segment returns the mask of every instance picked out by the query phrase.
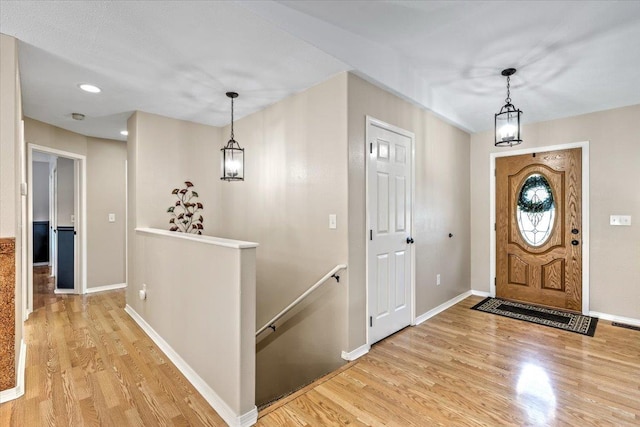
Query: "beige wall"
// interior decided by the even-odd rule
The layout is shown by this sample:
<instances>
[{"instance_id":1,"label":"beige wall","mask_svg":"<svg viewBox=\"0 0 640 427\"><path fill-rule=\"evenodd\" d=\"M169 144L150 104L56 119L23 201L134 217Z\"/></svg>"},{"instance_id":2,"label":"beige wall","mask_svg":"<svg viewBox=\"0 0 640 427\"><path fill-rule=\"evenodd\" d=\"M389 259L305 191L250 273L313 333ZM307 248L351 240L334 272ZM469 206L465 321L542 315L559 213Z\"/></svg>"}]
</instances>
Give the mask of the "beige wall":
<instances>
[{"instance_id":1,"label":"beige wall","mask_svg":"<svg viewBox=\"0 0 640 427\"><path fill-rule=\"evenodd\" d=\"M173 236L179 234L166 231L162 233L137 231L129 237L136 242L135 264L133 268L136 278L127 289L127 303L190 366L223 401L225 405L213 404L214 408L230 425L240 425L235 422L238 417L255 410L255 343L253 334L255 321L255 248L238 249L211 244L205 238L195 241ZM144 282L147 286L147 298L143 301L136 297ZM206 398L210 398L209 393L202 393Z\"/></svg>"},{"instance_id":2,"label":"beige wall","mask_svg":"<svg viewBox=\"0 0 640 427\"><path fill-rule=\"evenodd\" d=\"M159 116L142 112L136 112L129 121L129 130L136 132L137 144L129 149L130 172L135 174L136 226L169 229L169 215L166 208L175 204L176 197L170 193L174 188L183 186L185 181L191 181L199 195L198 199L205 206L203 211L205 235L218 235L219 213L218 215L220 186L219 165L219 151L222 145L220 128ZM134 140L129 133L129 142Z\"/></svg>"},{"instance_id":3,"label":"beige wall","mask_svg":"<svg viewBox=\"0 0 640 427\"><path fill-rule=\"evenodd\" d=\"M523 143L515 149L548 146L589 140L590 170L590 310L598 312L640 319L640 287L637 283L640 276L640 192L636 187L640 181L640 133L637 126L640 121L640 105L627 107L523 126ZM489 156L491 152L508 150L494 148L492 132L473 134L471 141L471 200L472 258L471 267L472 289L489 292L490 280L489 273L490 231ZM632 216L632 227L617 227L608 225L610 214L626 214Z\"/></svg>"},{"instance_id":4,"label":"beige wall","mask_svg":"<svg viewBox=\"0 0 640 427\"><path fill-rule=\"evenodd\" d=\"M184 239L183 233L135 232L136 228L169 229L169 215L166 210L178 200L170 192L188 180L193 182L203 204L204 232L207 237L220 234L224 208L220 202L221 182L219 178L219 151L222 146L221 132L219 128L172 119L137 111L128 121L127 161L129 261L127 303L157 332L225 403L213 405L224 419L235 424L237 417L255 410L255 249L233 249ZM137 295L143 284L147 284L148 298L142 302ZM212 396L208 393L203 393L208 400Z\"/></svg>"},{"instance_id":5,"label":"beige wall","mask_svg":"<svg viewBox=\"0 0 640 427\"><path fill-rule=\"evenodd\" d=\"M43 146L80 155L87 156L87 137L70 131L29 118L25 116L25 142Z\"/></svg>"},{"instance_id":6,"label":"beige wall","mask_svg":"<svg viewBox=\"0 0 640 427\"><path fill-rule=\"evenodd\" d=\"M373 85L350 73L348 82L349 146L349 294L348 298L349 326L348 350L353 350L366 343L366 300L365 261L366 240L365 193L365 119L367 115L415 133L415 189L413 237L415 241L416 261L416 316L420 315L456 296L469 290L470 265L469 192L469 147L470 135L443 121L433 115ZM441 274L442 286L436 286L436 274ZM448 237L449 232L453 234L453 238Z\"/></svg>"},{"instance_id":7,"label":"beige wall","mask_svg":"<svg viewBox=\"0 0 640 427\"><path fill-rule=\"evenodd\" d=\"M87 228L88 232L87 241L87 282L89 287L95 287L122 283L126 282L125 271L126 195L126 163L127 149L126 144L119 141L87 137ZM109 222L108 217L110 213L115 214L116 222Z\"/></svg>"},{"instance_id":8,"label":"beige wall","mask_svg":"<svg viewBox=\"0 0 640 427\"><path fill-rule=\"evenodd\" d=\"M338 264L347 263L347 108L347 76L342 74L235 122L235 137L246 151L245 182L223 183L219 211L222 236L259 242L257 253L257 328L261 326ZM262 403L291 390L335 369L345 362L339 357L345 348L346 328L346 291L349 283L348 272L342 272L339 285L332 279L293 312L276 332L266 331L257 344L257 403ZM328 227L329 214L337 214L337 229L333 230ZM221 135L228 140L229 130L227 126ZM235 105L242 105L242 92Z\"/></svg>"},{"instance_id":9,"label":"beige wall","mask_svg":"<svg viewBox=\"0 0 640 427\"><path fill-rule=\"evenodd\" d=\"M22 318L22 286L23 266L22 253L23 217L21 213L21 205L23 201L20 195L19 187L24 171L24 151L21 146L21 132L22 106L18 60L18 52L17 39L0 33L0 187L0 238L15 238L15 281L14 306L9 308L14 309L14 327L0 323L1 333L14 333L15 365L17 370L21 342L23 337ZM12 298L8 295L2 295L3 301L7 302ZM3 317L1 312L0 317L8 319L8 315Z\"/></svg>"},{"instance_id":10,"label":"beige wall","mask_svg":"<svg viewBox=\"0 0 640 427\"><path fill-rule=\"evenodd\" d=\"M124 283L126 279L125 274L125 184L126 180L125 167L127 152L126 142L88 137L25 117L25 142L86 156L87 220L87 288ZM59 225L71 225L69 218L70 212L66 212L59 217ZM108 213L116 213L116 223L108 223Z\"/></svg>"},{"instance_id":11,"label":"beige wall","mask_svg":"<svg viewBox=\"0 0 640 427\"><path fill-rule=\"evenodd\" d=\"M21 118L21 112L16 110L19 100L18 93L19 87L16 83L16 76L18 72L17 51L16 39L0 33L0 73L0 87L2 95L0 99L0 117L1 121L0 132L2 147L0 154L0 203L3 207L0 211L0 237L15 237L17 231L18 211L16 190L18 185L16 168L17 168L19 122Z\"/></svg>"}]
</instances>

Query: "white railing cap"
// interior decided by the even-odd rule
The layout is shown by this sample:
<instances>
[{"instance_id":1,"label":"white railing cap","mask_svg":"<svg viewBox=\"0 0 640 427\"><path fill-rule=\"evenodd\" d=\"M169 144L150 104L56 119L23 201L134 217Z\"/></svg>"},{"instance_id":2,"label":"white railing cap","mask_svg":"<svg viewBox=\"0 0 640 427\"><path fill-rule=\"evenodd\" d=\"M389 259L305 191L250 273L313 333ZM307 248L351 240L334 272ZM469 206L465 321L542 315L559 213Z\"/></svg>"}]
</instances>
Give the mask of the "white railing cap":
<instances>
[{"instance_id":1,"label":"white railing cap","mask_svg":"<svg viewBox=\"0 0 640 427\"><path fill-rule=\"evenodd\" d=\"M153 228L135 228L136 233L156 235L179 239L195 241L200 243L232 248L239 249L255 248L259 246L259 244L254 242L241 241L211 236L191 234L187 233L177 232Z\"/></svg>"}]
</instances>

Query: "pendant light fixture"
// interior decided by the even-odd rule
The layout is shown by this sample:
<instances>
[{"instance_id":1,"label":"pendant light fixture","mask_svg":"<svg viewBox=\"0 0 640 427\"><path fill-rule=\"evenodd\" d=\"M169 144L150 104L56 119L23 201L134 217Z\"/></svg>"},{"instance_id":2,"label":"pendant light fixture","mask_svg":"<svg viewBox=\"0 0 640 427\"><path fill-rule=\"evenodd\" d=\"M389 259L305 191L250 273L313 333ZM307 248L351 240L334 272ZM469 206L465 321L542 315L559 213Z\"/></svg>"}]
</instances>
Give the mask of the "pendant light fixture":
<instances>
[{"instance_id":1,"label":"pendant light fixture","mask_svg":"<svg viewBox=\"0 0 640 427\"><path fill-rule=\"evenodd\" d=\"M522 142L521 135L521 129L520 122L522 111L518 109L511 103L510 92L510 76L516 73L516 68L507 68L502 71L500 75L507 77L507 96L505 100L505 104L495 116L495 146L511 146L520 144Z\"/></svg>"},{"instance_id":2,"label":"pendant light fixture","mask_svg":"<svg viewBox=\"0 0 640 427\"><path fill-rule=\"evenodd\" d=\"M225 95L231 99L231 133L230 138L225 147L221 149L221 180L230 181L244 181L244 150L234 138L234 99L238 97L238 93L234 92L227 92Z\"/></svg>"}]
</instances>

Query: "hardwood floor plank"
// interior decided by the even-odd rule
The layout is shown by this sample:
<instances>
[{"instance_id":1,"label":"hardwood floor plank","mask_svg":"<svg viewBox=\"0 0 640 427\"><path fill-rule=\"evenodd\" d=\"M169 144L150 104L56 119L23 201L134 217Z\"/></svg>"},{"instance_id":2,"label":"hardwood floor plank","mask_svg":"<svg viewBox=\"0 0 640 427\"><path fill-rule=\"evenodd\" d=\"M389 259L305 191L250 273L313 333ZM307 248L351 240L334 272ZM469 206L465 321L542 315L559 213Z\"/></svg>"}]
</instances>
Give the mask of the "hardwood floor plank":
<instances>
[{"instance_id":1,"label":"hardwood floor plank","mask_svg":"<svg viewBox=\"0 0 640 427\"><path fill-rule=\"evenodd\" d=\"M27 350L24 397L0 405L0 426L5 427L27 427L56 426L70 427L89 426L123 427L130 426L222 426L227 425L150 339L124 311L124 291L120 290L82 296L72 295L53 295L41 298L42 306L34 311L25 325L24 332Z\"/></svg>"},{"instance_id":2,"label":"hardwood floor plank","mask_svg":"<svg viewBox=\"0 0 640 427\"><path fill-rule=\"evenodd\" d=\"M277 408L258 420L258 426L300 425L300 419L315 426L318 422L353 423L354 419L366 425L523 426L640 426L640 332L610 326L610 322L600 320L594 337L588 337L525 322L470 310L482 298L470 297L416 327L408 328L374 345L368 354L357 360L350 368L322 383L307 388L306 394ZM322 396L321 405L312 399Z\"/></svg>"},{"instance_id":3,"label":"hardwood floor plank","mask_svg":"<svg viewBox=\"0 0 640 427\"><path fill-rule=\"evenodd\" d=\"M640 333L601 321L593 338L469 310L481 298L471 297L418 326L409 328L374 345L369 353L333 375L326 377L260 416L257 426L323 426L327 425L412 426L608 426L640 426ZM124 295L121 290L81 297L68 295L50 297L25 323L25 337L28 344L25 397L0 405L0 425L21 427L42 426L221 426L226 425L166 357L124 312Z\"/></svg>"}]
</instances>

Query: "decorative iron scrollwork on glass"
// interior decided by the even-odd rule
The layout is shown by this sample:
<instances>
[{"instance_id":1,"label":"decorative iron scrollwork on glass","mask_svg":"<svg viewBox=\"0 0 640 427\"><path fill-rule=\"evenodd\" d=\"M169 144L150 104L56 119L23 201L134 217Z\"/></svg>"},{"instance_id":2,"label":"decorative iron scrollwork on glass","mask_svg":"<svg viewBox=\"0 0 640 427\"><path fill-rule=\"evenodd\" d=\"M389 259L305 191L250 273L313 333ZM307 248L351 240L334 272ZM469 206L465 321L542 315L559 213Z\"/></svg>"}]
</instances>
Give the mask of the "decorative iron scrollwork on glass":
<instances>
[{"instance_id":1,"label":"decorative iron scrollwork on glass","mask_svg":"<svg viewBox=\"0 0 640 427\"><path fill-rule=\"evenodd\" d=\"M547 241L551 234L553 228L555 216L555 202L552 190L546 178L542 175L538 173L534 173L525 179L518 194L516 212L517 221L520 232L526 243L532 246L537 247L542 245Z\"/></svg>"}]
</instances>

